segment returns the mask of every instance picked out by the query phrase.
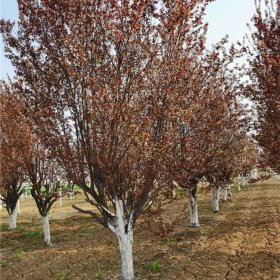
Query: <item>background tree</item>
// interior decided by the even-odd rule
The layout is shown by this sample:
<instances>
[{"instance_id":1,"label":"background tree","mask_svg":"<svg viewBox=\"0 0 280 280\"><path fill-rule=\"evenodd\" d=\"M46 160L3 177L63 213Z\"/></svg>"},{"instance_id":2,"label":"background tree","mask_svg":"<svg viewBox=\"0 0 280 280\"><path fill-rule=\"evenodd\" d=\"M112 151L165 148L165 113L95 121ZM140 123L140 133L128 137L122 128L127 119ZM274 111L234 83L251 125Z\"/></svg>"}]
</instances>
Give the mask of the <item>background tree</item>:
<instances>
[{"instance_id":1,"label":"background tree","mask_svg":"<svg viewBox=\"0 0 280 280\"><path fill-rule=\"evenodd\" d=\"M178 136L175 152L177 159L178 170L182 171L176 173L176 180L180 186L188 190L190 211L190 225L199 227L197 208L196 194L198 188L197 184L202 178L212 176L217 172L218 168L223 168L225 160L232 162L229 143L232 133L236 134L241 124L239 119L243 112L242 107L238 105L238 97L240 93L240 87L239 80L240 70L238 66L234 65L235 61L240 55L240 51L233 46L228 51L226 50L227 38L225 38L214 46L212 50L203 52L199 60L195 61L188 69L186 76L187 78L184 86L185 94L178 102L178 111L182 110L181 119L177 119L181 126L181 130Z\"/></svg>"},{"instance_id":2,"label":"background tree","mask_svg":"<svg viewBox=\"0 0 280 280\"><path fill-rule=\"evenodd\" d=\"M280 172L280 120L280 54L280 4L278 0L264 1L260 0L256 2L256 12L252 20L254 29L251 30L250 46L247 47L248 53L250 84L247 88L247 94L254 102L257 112L258 119L256 126L257 135L256 138L263 151L262 153L263 157L262 162L278 173ZM264 4L264 10L262 4Z\"/></svg>"},{"instance_id":3,"label":"background tree","mask_svg":"<svg viewBox=\"0 0 280 280\"><path fill-rule=\"evenodd\" d=\"M38 209L41 216L44 230L44 242L47 246L51 246L51 235L50 231L49 218L48 214L52 206L62 192L62 183L64 176L63 170L59 165L56 160L52 158L51 152L40 144L38 140L33 146L32 152L28 155L30 156L24 158L25 162L25 168L26 168L31 187L31 194L35 201Z\"/></svg>"},{"instance_id":4,"label":"background tree","mask_svg":"<svg viewBox=\"0 0 280 280\"><path fill-rule=\"evenodd\" d=\"M16 224L17 210L16 208L19 198L24 192L23 183L26 177L24 166L24 158L30 151L31 142L30 135L30 131L24 117L22 104L10 93L8 88L1 84L0 93L0 142L1 140L0 149L0 188L1 200L9 215L9 229L16 229Z\"/></svg>"}]
</instances>

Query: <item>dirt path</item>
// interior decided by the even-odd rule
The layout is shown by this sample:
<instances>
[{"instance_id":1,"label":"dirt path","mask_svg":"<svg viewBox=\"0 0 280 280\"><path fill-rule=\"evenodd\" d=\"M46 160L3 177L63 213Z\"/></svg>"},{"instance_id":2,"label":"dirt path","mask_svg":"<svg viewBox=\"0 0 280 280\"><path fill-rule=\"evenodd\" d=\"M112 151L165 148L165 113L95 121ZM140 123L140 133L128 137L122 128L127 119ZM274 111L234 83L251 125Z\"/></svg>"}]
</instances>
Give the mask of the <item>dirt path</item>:
<instances>
[{"instance_id":1,"label":"dirt path","mask_svg":"<svg viewBox=\"0 0 280 280\"><path fill-rule=\"evenodd\" d=\"M139 225L135 236L134 249L135 273L136 279L147 280L153 279L168 280L209 280L280 280L280 181L270 180L265 183L253 185L245 188L239 193L234 190L233 197L225 203L221 203L220 214L213 214L210 209L210 194L199 196L200 228L191 228L187 226L188 222L186 217L174 232L165 238L159 238ZM1 280L11 279L42 280L48 279L65 280L120 279L120 271L119 254L116 239L109 231L95 224L89 217L77 216L51 221L52 239L55 246L47 248L42 245L42 233L41 224L35 220L30 223L30 214L34 213L34 209L26 208L22 203L22 215L18 230L10 233L2 224L1 235ZM176 213L181 206L186 203L186 199L176 201L171 205L172 212ZM56 212L67 216L71 211L67 208L56 208Z\"/></svg>"}]
</instances>

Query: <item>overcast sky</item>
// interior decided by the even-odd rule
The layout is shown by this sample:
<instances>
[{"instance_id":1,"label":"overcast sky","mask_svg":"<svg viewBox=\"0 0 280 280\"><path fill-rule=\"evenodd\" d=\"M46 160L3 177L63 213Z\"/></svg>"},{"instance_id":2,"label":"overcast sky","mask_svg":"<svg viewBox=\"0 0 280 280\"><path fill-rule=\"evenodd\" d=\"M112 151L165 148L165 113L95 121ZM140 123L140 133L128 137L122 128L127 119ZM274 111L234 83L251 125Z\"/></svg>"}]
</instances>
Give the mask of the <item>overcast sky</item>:
<instances>
[{"instance_id":1,"label":"overcast sky","mask_svg":"<svg viewBox=\"0 0 280 280\"><path fill-rule=\"evenodd\" d=\"M220 40L224 35L228 34L231 42L241 41L245 33L247 33L248 29L246 25L250 20L254 12L254 0L216 0L215 2L211 3L207 9L206 16L205 20L209 23L209 30L207 38L207 45L210 46ZM17 9L17 0L0 0L0 9L1 13L0 17L6 19L11 19L16 20L18 12ZM3 44L1 40L0 48L1 46L0 61L0 79L7 79L7 74L12 75L13 69L11 65L8 60L4 58L3 51Z\"/></svg>"}]
</instances>

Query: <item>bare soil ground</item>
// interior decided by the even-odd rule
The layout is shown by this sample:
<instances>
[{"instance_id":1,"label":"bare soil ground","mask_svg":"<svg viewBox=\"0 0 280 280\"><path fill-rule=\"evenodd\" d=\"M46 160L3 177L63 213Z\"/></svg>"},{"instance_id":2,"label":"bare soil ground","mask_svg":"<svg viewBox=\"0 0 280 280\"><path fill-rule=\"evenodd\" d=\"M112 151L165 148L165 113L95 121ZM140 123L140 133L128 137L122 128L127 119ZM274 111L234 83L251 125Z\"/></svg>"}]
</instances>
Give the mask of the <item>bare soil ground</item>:
<instances>
[{"instance_id":1,"label":"bare soil ground","mask_svg":"<svg viewBox=\"0 0 280 280\"><path fill-rule=\"evenodd\" d=\"M232 199L220 205L220 214L212 213L210 209L210 194L203 194L199 195L200 228L189 228L187 214L182 223L175 227L175 231L164 238L160 238L143 227L143 220L139 221L135 234L134 249L134 255L135 275L136 279L186 279L190 279L265 280L280 280L280 185L278 180L270 179L268 181L244 187L242 191L238 193L234 190ZM1 244L0 248L1 264L1 280L36 279L78 280L97 279L120 279L120 265L117 241L111 232L94 223L91 217L81 215L75 210L70 207L73 202L84 208L88 208L81 195L73 200L64 199L62 208L57 202L50 214L53 247L46 248L42 243L43 235L40 220L35 206L31 198L25 198L21 203L21 214L18 218L18 229L12 232L8 231L6 226L7 216L5 209L0 210L1 226ZM176 213L187 200L176 200L169 206L171 213Z\"/></svg>"}]
</instances>

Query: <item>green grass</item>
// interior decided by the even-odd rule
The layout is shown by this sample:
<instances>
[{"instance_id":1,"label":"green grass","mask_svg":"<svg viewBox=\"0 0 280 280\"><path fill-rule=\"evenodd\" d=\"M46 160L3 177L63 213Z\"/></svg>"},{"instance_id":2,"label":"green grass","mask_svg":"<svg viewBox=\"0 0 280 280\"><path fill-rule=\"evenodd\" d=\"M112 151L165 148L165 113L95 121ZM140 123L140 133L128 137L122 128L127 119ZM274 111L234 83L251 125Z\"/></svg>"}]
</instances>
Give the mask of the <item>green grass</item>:
<instances>
[{"instance_id":1,"label":"green grass","mask_svg":"<svg viewBox=\"0 0 280 280\"><path fill-rule=\"evenodd\" d=\"M147 264L147 267L150 272L159 272L161 270L162 266L161 262L159 261L161 260L156 260Z\"/></svg>"},{"instance_id":2,"label":"green grass","mask_svg":"<svg viewBox=\"0 0 280 280\"><path fill-rule=\"evenodd\" d=\"M22 250L20 250L18 249L15 253L16 257L19 259L21 259L26 253Z\"/></svg>"},{"instance_id":3,"label":"green grass","mask_svg":"<svg viewBox=\"0 0 280 280\"><path fill-rule=\"evenodd\" d=\"M33 230L26 230L28 231L23 231L21 235L23 235L21 236L25 238L38 237L41 233L41 231Z\"/></svg>"},{"instance_id":4,"label":"green grass","mask_svg":"<svg viewBox=\"0 0 280 280\"><path fill-rule=\"evenodd\" d=\"M176 244L176 239L172 238L168 238L170 239L167 239L167 245L172 246Z\"/></svg>"},{"instance_id":5,"label":"green grass","mask_svg":"<svg viewBox=\"0 0 280 280\"><path fill-rule=\"evenodd\" d=\"M8 230L8 225L3 223L3 224L0 225L0 231L4 231Z\"/></svg>"},{"instance_id":6,"label":"green grass","mask_svg":"<svg viewBox=\"0 0 280 280\"><path fill-rule=\"evenodd\" d=\"M60 271L62 272L58 272L56 275L56 279L58 280L62 280L66 279L66 278L68 274L68 272L64 271Z\"/></svg>"}]
</instances>

